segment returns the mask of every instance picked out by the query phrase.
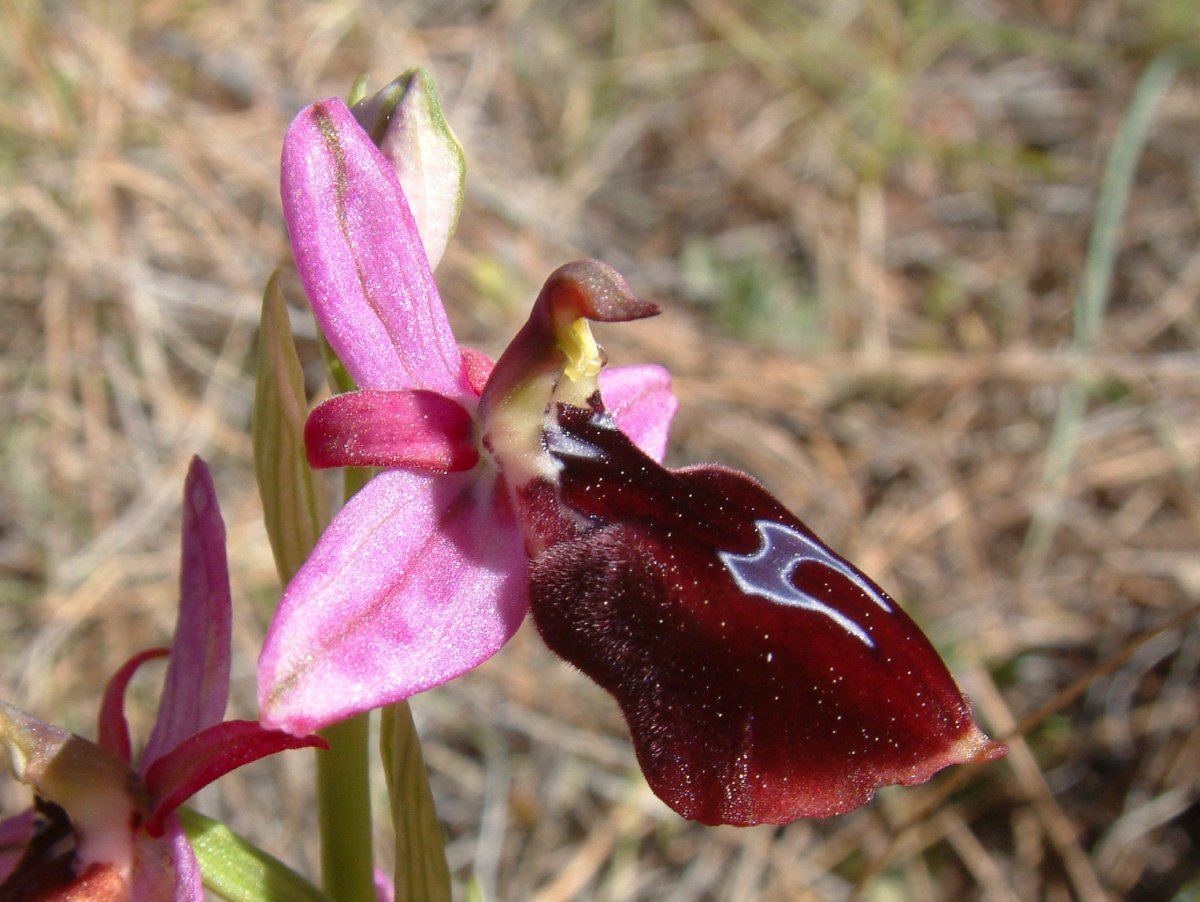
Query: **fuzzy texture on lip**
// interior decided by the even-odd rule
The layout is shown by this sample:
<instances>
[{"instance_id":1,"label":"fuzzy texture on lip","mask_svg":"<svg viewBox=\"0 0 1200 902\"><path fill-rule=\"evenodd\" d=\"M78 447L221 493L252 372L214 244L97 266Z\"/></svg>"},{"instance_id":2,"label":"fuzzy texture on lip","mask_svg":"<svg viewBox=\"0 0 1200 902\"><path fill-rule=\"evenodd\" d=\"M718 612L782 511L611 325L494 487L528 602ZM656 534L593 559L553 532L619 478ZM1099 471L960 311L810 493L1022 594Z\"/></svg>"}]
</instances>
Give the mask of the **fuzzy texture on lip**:
<instances>
[{"instance_id":1,"label":"fuzzy texture on lip","mask_svg":"<svg viewBox=\"0 0 1200 902\"><path fill-rule=\"evenodd\" d=\"M681 815L708 824L778 824L841 813L866 803L879 785L920 783L950 764L995 759L1005 751L976 727L968 704L933 647L899 606L853 566L834 553L757 482L735 471L708 466L669 472L637 450L601 414L564 405L557 414L559 434L550 439L550 452L561 464L557 493L527 493L535 521L548 522L547 503L560 505L584 528L560 532L531 564L531 608L546 644L614 694L627 718L640 765L654 791Z\"/></svg>"},{"instance_id":2,"label":"fuzzy texture on lip","mask_svg":"<svg viewBox=\"0 0 1200 902\"><path fill-rule=\"evenodd\" d=\"M680 815L709 824L778 824L841 813L865 804L880 785L922 783L946 765L995 759L1006 751L977 728L967 702L929 641L884 590L832 550L750 476L712 465L669 471L637 447L617 427L595 379L600 358L582 317L611 321L635 319L653 312L630 295L623 279L597 263L566 266L549 278L525 327L501 357L484 394L486 439L509 482L530 549L530 602L535 623L549 647L613 694L626 717L640 764L652 789Z\"/></svg>"}]
</instances>

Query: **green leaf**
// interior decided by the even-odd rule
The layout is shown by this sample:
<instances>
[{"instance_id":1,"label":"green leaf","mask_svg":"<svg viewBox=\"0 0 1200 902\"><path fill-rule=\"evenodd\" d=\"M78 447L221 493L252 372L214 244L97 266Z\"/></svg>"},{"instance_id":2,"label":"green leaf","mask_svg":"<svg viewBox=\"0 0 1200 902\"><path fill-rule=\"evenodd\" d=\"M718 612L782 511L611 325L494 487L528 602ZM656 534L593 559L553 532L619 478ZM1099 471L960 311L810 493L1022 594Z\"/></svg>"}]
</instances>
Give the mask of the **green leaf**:
<instances>
[{"instance_id":1,"label":"green leaf","mask_svg":"<svg viewBox=\"0 0 1200 902\"><path fill-rule=\"evenodd\" d=\"M329 902L328 897L277 859L260 849L222 824L185 807L177 809L176 813L200 864L203 882L207 889L230 902Z\"/></svg>"},{"instance_id":2,"label":"green leaf","mask_svg":"<svg viewBox=\"0 0 1200 902\"><path fill-rule=\"evenodd\" d=\"M407 701L382 709L380 746L386 777L395 836L395 902L450 902L452 897L449 871L444 854L442 828L438 820L416 731Z\"/></svg>"},{"instance_id":3,"label":"green leaf","mask_svg":"<svg viewBox=\"0 0 1200 902\"><path fill-rule=\"evenodd\" d=\"M414 218L432 269L436 268L455 229L462 208L466 170L464 153L443 113L432 77L426 69L410 69L376 94L354 105L354 114L395 170Z\"/></svg>"},{"instance_id":4,"label":"green leaf","mask_svg":"<svg viewBox=\"0 0 1200 902\"><path fill-rule=\"evenodd\" d=\"M319 491L305 457L303 434L307 405L302 373L292 334L286 305L275 273L265 289L260 325L256 390L252 428L252 437L257 481L263 505L266 526L280 579L286 583L299 568L315 545L328 518L327 502Z\"/></svg>"},{"instance_id":5,"label":"green leaf","mask_svg":"<svg viewBox=\"0 0 1200 902\"><path fill-rule=\"evenodd\" d=\"M329 385L334 393L344 393L357 390L357 385L346 369L344 364L333 350L324 334L318 329L318 337L323 359L326 365Z\"/></svg>"},{"instance_id":6,"label":"green leaf","mask_svg":"<svg viewBox=\"0 0 1200 902\"><path fill-rule=\"evenodd\" d=\"M362 101L366 97L369 78L368 74L362 73L355 79L347 98L347 105L352 106Z\"/></svg>"}]
</instances>

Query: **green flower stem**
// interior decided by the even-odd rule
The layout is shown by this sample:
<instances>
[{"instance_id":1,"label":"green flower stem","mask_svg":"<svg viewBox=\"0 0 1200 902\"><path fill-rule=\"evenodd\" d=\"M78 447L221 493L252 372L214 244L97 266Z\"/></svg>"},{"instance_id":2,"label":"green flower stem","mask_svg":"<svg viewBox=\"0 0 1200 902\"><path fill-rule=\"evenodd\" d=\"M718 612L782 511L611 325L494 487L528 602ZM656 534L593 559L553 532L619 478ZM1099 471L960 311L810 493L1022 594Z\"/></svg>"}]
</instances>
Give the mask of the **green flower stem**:
<instances>
[{"instance_id":1,"label":"green flower stem","mask_svg":"<svg viewBox=\"0 0 1200 902\"><path fill-rule=\"evenodd\" d=\"M329 750L317 754L317 790L322 886L334 902L375 902L372 826L369 775L369 713L362 713L318 732L331 744ZM369 469L347 468L343 473L344 497L348 500L369 480L374 471Z\"/></svg>"},{"instance_id":2,"label":"green flower stem","mask_svg":"<svg viewBox=\"0 0 1200 902\"><path fill-rule=\"evenodd\" d=\"M368 758L369 715L364 712L319 732L330 744L329 750L317 753L317 789L322 885L332 902L374 902L375 898Z\"/></svg>"}]
</instances>

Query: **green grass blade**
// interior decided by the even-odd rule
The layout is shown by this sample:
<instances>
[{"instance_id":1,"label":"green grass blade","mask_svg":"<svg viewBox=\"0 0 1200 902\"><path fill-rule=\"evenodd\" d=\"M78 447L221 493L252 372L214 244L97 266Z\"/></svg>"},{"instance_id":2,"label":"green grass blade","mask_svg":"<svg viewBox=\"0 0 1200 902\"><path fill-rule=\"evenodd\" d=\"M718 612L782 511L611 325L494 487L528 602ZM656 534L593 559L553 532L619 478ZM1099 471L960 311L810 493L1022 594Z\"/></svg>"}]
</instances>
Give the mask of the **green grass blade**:
<instances>
[{"instance_id":1,"label":"green grass blade","mask_svg":"<svg viewBox=\"0 0 1200 902\"><path fill-rule=\"evenodd\" d=\"M1074 329L1070 350L1077 359L1085 358L1094 348L1110 297L1119 248L1120 233L1141 156L1160 103L1180 71L1200 64L1200 48L1186 46L1167 49L1156 56L1138 81L1108 155L1102 177L1084 265L1083 280L1074 305ZM1077 376L1063 388L1048 445L1042 481L1047 497L1056 499L1073 465L1081 427L1086 411L1089 388L1083 378ZM1038 570L1046 557L1058 525L1050 505L1036 511L1026 536L1023 555L1026 565Z\"/></svg>"},{"instance_id":2,"label":"green grass blade","mask_svg":"<svg viewBox=\"0 0 1200 902\"><path fill-rule=\"evenodd\" d=\"M1164 96L1180 72L1187 68L1200 64L1200 47L1176 47L1161 52L1146 69L1136 86L1108 156L1102 177L1085 263L1083 283L1076 301L1072 350L1088 353L1094 345L1109 300L1118 251L1120 232L1140 159L1158 108Z\"/></svg>"}]
</instances>

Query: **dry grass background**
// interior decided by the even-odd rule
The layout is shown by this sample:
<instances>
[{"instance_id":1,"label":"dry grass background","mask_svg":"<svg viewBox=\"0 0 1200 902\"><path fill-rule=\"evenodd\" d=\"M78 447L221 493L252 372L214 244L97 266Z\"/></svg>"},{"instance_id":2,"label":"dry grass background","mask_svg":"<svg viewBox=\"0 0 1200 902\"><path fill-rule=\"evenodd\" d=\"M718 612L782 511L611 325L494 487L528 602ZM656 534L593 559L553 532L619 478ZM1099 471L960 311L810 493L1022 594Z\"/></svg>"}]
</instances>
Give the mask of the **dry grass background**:
<instances>
[{"instance_id":1,"label":"dry grass background","mask_svg":"<svg viewBox=\"0 0 1200 902\"><path fill-rule=\"evenodd\" d=\"M0 462L0 686L6 699L88 734L103 679L133 651L169 638L176 590L179 488L191 453L210 459L225 510L238 611L234 709L253 713L253 662L277 590L251 475L248 429L259 291L287 254L276 189L280 136L297 108L370 72L376 87L413 63L431 66L471 165L466 212L439 279L461 338L495 353L521 320L544 274L585 253L611 262L668 311L660 320L604 333L617 361L660 360L673 368L682 405L671 456L677 462L719 461L755 472L823 535L892 590L936 640L989 730L1012 744L1006 762L942 775L923 788L888 790L856 814L779 829L704 829L679 821L645 789L612 702L543 651L531 628L478 672L415 701L456 878L486 899L1163 899L1200 897L1200 628L1194 615L1200 596L1200 315L1200 81L1185 71L1160 104L1121 225L1112 295L1093 342L1081 341L1073 323L1105 157L1141 73L1164 47L1200 38L1191 0L792 0L400 2L9 0L0 6ZM314 849L304 753L239 773L200 802L291 862L310 868ZM1074 454L1048 459L1052 421L1068 386L1082 401ZM149 679L137 687L142 724L155 691ZM11 810L23 797L9 785L0 797Z\"/></svg>"}]
</instances>

